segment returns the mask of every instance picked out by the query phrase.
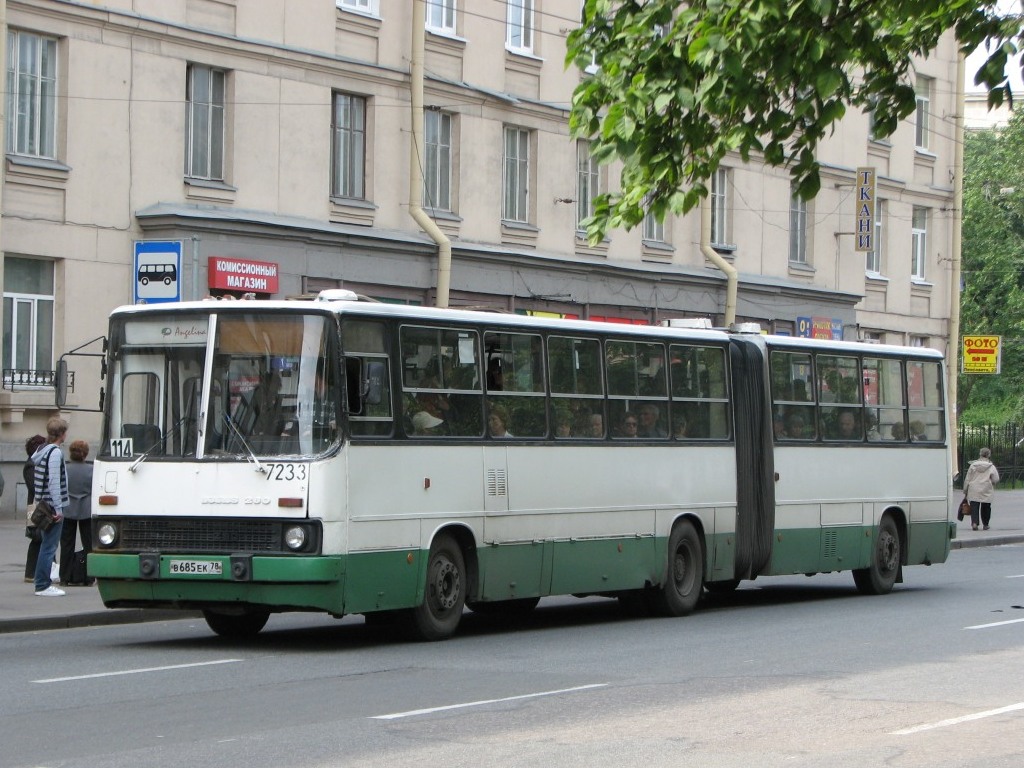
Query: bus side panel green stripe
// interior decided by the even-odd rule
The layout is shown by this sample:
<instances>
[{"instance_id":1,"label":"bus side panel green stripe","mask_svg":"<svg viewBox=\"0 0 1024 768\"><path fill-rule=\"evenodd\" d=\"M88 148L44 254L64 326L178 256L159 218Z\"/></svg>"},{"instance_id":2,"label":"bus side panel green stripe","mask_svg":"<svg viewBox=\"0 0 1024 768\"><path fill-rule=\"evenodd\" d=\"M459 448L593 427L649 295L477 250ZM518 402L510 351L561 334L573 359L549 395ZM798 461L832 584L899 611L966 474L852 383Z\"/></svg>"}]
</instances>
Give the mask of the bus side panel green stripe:
<instances>
[{"instance_id":1,"label":"bus side panel green stripe","mask_svg":"<svg viewBox=\"0 0 1024 768\"><path fill-rule=\"evenodd\" d=\"M940 520L926 523L916 523L912 526L908 539L908 563L912 564L925 563L938 563L945 562L949 555L951 549L950 530L948 522Z\"/></svg>"}]
</instances>

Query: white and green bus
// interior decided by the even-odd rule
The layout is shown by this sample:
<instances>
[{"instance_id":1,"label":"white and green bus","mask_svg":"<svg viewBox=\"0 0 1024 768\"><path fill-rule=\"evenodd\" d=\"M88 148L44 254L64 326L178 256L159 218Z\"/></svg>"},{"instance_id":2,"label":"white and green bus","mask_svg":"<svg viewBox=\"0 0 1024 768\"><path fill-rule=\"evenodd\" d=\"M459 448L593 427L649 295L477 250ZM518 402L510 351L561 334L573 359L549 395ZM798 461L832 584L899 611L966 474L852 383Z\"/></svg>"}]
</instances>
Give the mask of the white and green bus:
<instances>
[{"instance_id":1,"label":"white and green bus","mask_svg":"<svg viewBox=\"0 0 1024 768\"><path fill-rule=\"evenodd\" d=\"M949 516L950 456L941 355L935 350L670 327L635 326L365 302L346 291L330 291L311 302L201 302L120 308L111 316L103 445L94 467L94 548L87 565L107 606L200 609L215 633L242 637L259 631L273 612L312 611L395 620L420 639L442 639L454 633L464 611L527 612L545 595L602 595L675 617L694 611L704 591L733 590L740 581L776 575L851 571L857 589L868 594L888 593L906 566L945 561L956 529Z\"/></svg>"}]
</instances>

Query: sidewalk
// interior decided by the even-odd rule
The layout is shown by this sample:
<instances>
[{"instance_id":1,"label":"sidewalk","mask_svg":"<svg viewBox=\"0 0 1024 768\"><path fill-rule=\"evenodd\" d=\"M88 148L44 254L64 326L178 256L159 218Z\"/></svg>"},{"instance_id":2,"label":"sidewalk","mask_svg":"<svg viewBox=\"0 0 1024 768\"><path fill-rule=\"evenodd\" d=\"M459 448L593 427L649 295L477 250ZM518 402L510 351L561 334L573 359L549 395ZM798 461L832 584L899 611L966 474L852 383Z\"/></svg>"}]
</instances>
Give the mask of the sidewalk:
<instances>
[{"instance_id":1,"label":"sidewalk","mask_svg":"<svg viewBox=\"0 0 1024 768\"><path fill-rule=\"evenodd\" d=\"M103 605L96 587L67 587L65 597L46 598L34 596L33 585L23 581L25 558L28 541L24 536L24 525L21 520L3 519L0 523L0 633L141 622L181 618L197 614L181 611L129 609L107 609ZM987 531L971 531L969 519L958 524L957 537L951 544L954 549L1024 542L1024 490L996 491L991 529ZM962 497L962 493L954 490L953 501L954 510Z\"/></svg>"}]
</instances>

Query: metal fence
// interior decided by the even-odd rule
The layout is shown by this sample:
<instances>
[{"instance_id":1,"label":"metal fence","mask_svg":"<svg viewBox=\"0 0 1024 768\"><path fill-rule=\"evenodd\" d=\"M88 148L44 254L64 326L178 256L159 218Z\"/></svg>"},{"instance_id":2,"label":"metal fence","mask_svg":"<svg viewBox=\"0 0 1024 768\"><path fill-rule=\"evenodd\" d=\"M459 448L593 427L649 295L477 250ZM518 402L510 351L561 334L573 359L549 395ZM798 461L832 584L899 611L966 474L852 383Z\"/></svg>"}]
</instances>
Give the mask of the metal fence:
<instances>
[{"instance_id":1,"label":"metal fence","mask_svg":"<svg viewBox=\"0 0 1024 768\"><path fill-rule=\"evenodd\" d=\"M979 450L983 447L989 447L992 453L991 459L998 469L1000 476L1000 487L1014 488L1020 485L1024 486L1024 425L1014 424L967 425L962 423L959 428L958 443L958 454L960 479L965 475L968 463L978 457Z\"/></svg>"}]
</instances>

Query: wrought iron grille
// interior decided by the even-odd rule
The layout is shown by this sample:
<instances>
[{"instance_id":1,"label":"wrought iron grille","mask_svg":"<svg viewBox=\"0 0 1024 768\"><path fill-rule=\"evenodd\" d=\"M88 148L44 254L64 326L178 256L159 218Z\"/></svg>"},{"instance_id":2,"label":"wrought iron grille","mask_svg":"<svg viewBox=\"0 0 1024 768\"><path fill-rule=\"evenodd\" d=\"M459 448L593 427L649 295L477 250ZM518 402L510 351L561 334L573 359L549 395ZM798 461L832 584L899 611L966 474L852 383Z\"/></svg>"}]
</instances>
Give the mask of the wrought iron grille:
<instances>
[{"instance_id":1,"label":"wrought iron grille","mask_svg":"<svg viewBox=\"0 0 1024 768\"><path fill-rule=\"evenodd\" d=\"M56 371L39 369L3 369L3 389L13 391L20 389L54 388L55 383ZM67 371L67 377L68 391L74 391L74 371Z\"/></svg>"}]
</instances>

